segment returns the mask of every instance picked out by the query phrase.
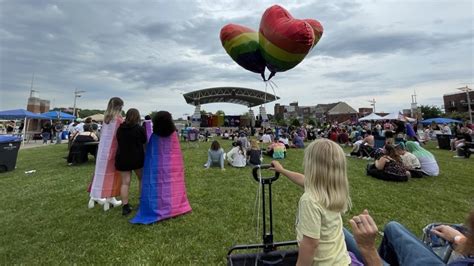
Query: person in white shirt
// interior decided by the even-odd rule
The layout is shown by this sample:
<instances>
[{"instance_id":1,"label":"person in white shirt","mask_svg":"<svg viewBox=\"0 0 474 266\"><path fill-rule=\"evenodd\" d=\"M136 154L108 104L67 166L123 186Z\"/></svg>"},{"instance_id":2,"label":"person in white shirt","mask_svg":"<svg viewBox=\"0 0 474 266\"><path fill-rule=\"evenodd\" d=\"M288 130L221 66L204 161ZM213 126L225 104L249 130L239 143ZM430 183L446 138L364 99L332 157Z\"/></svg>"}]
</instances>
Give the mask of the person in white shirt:
<instances>
[{"instance_id":1,"label":"person in white shirt","mask_svg":"<svg viewBox=\"0 0 474 266\"><path fill-rule=\"evenodd\" d=\"M266 132L265 132L261 139L261 143L262 142L265 144L272 143L272 139L270 135Z\"/></svg>"},{"instance_id":2,"label":"person in white shirt","mask_svg":"<svg viewBox=\"0 0 474 266\"><path fill-rule=\"evenodd\" d=\"M451 129L448 124L444 124L443 128L442 129L442 133L448 135L452 135Z\"/></svg>"},{"instance_id":3,"label":"person in white shirt","mask_svg":"<svg viewBox=\"0 0 474 266\"><path fill-rule=\"evenodd\" d=\"M227 154L227 160L230 165L234 167L245 167L246 165L246 151L242 148L242 144L240 141L236 141L234 145L235 145Z\"/></svg>"}]
</instances>

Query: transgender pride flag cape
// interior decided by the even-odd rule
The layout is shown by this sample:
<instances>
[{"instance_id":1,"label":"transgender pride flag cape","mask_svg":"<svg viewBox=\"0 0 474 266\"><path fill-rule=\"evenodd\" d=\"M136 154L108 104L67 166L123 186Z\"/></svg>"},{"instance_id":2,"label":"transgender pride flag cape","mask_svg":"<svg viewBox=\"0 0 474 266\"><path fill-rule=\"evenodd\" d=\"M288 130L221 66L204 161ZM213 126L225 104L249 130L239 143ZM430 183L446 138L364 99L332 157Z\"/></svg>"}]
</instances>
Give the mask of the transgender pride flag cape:
<instances>
[{"instance_id":1,"label":"transgender pride flag cape","mask_svg":"<svg viewBox=\"0 0 474 266\"><path fill-rule=\"evenodd\" d=\"M146 148L145 162L142 174L142 185L139 209L136 216L130 220L131 223L150 224L162 220L184 214L192 210L187 198L184 176L184 167L182 154L179 143L177 133L175 132L168 137L160 137L153 133Z\"/></svg>"},{"instance_id":2,"label":"transgender pride flag cape","mask_svg":"<svg viewBox=\"0 0 474 266\"><path fill-rule=\"evenodd\" d=\"M94 175L90 189L90 196L93 198L105 198L118 196L120 195L121 179L120 173L115 168L115 156L118 145L116 137L116 132L118 128L123 121L122 117L118 116L107 124L104 123L101 130L99 145L96 158L96 165Z\"/></svg>"}]
</instances>

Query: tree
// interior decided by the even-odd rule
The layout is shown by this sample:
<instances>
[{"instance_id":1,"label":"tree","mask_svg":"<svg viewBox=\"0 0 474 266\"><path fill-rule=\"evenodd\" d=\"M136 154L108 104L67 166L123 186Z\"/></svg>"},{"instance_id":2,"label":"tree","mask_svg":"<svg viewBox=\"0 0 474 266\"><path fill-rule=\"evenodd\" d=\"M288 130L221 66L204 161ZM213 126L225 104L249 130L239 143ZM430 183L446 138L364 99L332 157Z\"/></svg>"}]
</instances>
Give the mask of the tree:
<instances>
[{"instance_id":1,"label":"tree","mask_svg":"<svg viewBox=\"0 0 474 266\"><path fill-rule=\"evenodd\" d=\"M445 113L443 116L443 117L450 118L463 121L468 121L469 119L469 114L466 112L452 112L448 113Z\"/></svg>"},{"instance_id":2,"label":"tree","mask_svg":"<svg viewBox=\"0 0 474 266\"><path fill-rule=\"evenodd\" d=\"M221 110L218 110L218 112L217 110L215 114L217 115L221 115L225 116L225 112Z\"/></svg>"},{"instance_id":3,"label":"tree","mask_svg":"<svg viewBox=\"0 0 474 266\"><path fill-rule=\"evenodd\" d=\"M200 110L200 114L203 115L207 115L208 113L208 112L204 110Z\"/></svg>"},{"instance_id":4,"label":"tree","mask_svg":"<svg viewBox=\"0 0 474 266\"><path fill-rule=\"evenodd\" d=\"M299 120L295 118L295 119L292 120L291 125L296 127L300 127L301 126Z\"/></svg>"},{"instance_id":5,"label":"tree","mask_svg":"<svg viewBox=\"0 0 474 266\"><path fill-rule=\"evenodd\" d=\"M432 105L432 106L425 105L421 105L420 107L422 115L423 115L423 119L426 119L440 117L442 114L442 112L440 108L436 106Z\"/></svg>"},{"instance_id":6,"label":"tree","mask_svg":"<svg viewBox=\"0 0 474 266\"><path fill-rule=\"evenodd\" d=\"M88 117L99 113L100 114L104 114L105 110L93 109L76 109L79 115L77 115L81 118L86 118ZM125 115L124 111L122 111L122 115Z\"/></svg>"},{"instance_id":7,"label":"tree","mask_svg":"<svg viewBox=\"0 0 474 266\"><path fill-rule=\"evenodd\" d=\"M309 124L307 125L310 125L315 126L316 124L314 120L313 119L309 119L307 123Z\"/></svg>"}]
</instances>

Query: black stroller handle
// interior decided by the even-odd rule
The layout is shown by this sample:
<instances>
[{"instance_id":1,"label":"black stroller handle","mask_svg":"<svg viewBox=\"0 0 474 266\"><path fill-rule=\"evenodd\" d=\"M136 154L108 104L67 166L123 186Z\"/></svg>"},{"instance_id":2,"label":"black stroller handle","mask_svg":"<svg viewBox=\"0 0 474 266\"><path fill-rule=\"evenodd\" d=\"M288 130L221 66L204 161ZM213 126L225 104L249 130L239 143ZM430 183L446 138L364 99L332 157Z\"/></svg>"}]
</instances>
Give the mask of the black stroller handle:
<instances>
[{"instance_id":1,"label":"black stroller handle","mask_svg":"<svg viewBox=\"0 0 474 266\"><path fill-rule=\"evenodd\" d=\"M258 171L262 169L268 169L272 167L272 165L270 164L264 164L262 165L258 165L254 167L252 171L254 179L258 182L260 182L260 179L258 175ZM275 172L275 175L271 177L261 177L262 182L273 182L275 181L279 178L280 174L279 172Z\"/></svg>"}]
</instances>

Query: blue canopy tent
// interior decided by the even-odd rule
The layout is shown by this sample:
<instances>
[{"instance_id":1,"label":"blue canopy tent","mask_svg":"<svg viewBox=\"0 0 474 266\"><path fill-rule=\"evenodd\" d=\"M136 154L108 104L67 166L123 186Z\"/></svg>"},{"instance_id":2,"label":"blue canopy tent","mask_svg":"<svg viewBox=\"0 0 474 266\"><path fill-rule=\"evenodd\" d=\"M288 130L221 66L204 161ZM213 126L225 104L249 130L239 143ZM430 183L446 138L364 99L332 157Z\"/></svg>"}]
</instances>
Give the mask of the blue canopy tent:
<instances>
[{"instance_id":1,"label":"blue canopy tent","mask_svg":"<svg viewBox=\"0 0 474 266\"><path fill-rule=\"evenodd\" d=\"M462 123L462 121L452 119L448 118L431 118L422 121L420 122L424 125L427 125L433 123L433 122L437 124L441 124L458 123Z\"/></svg>"},{"instance_id":2,"label":"blue canopy tent","mask_svg":"<svg viewBox=\"0 0 474 266\"><path fill-rule=\"evenodd\" d=\"M0 111L0 119L19 120L24 120L24 124L26 128L24 130L25 134L27 132L28 126L27 119L41 119L50 120L50 118L46 116L28 111L24 109L12 109L14 110L10 110ZM22 137L22 141L24 145L24 137Z\"/></svg>"},{"instance_id":3,"label":"blue canopy tent","mask_svg":"<svg viewBox=\"0 0 474 266\"><path fill-rule=\"evenodd\" d=\"M45 119L50 120L50 118L41 114L37 114L26 110L24 109L13 109L15 110L10 110L0 111L0 119L5 119L18 120L27 118L34 119Z\"/></svg>"},{"instance_id":4,"label":"blue canopy tent","mask_svg":"<svg viewBox=\"0 0 474 266\"><path fill-rule=\"evenodd\" d=\"M41 115L49 117L49 119L56 120L73 120L76 118L75 116L68 113L66 113L59 111L51 111L43 113Z\"/></svg>"}]
</instances>

